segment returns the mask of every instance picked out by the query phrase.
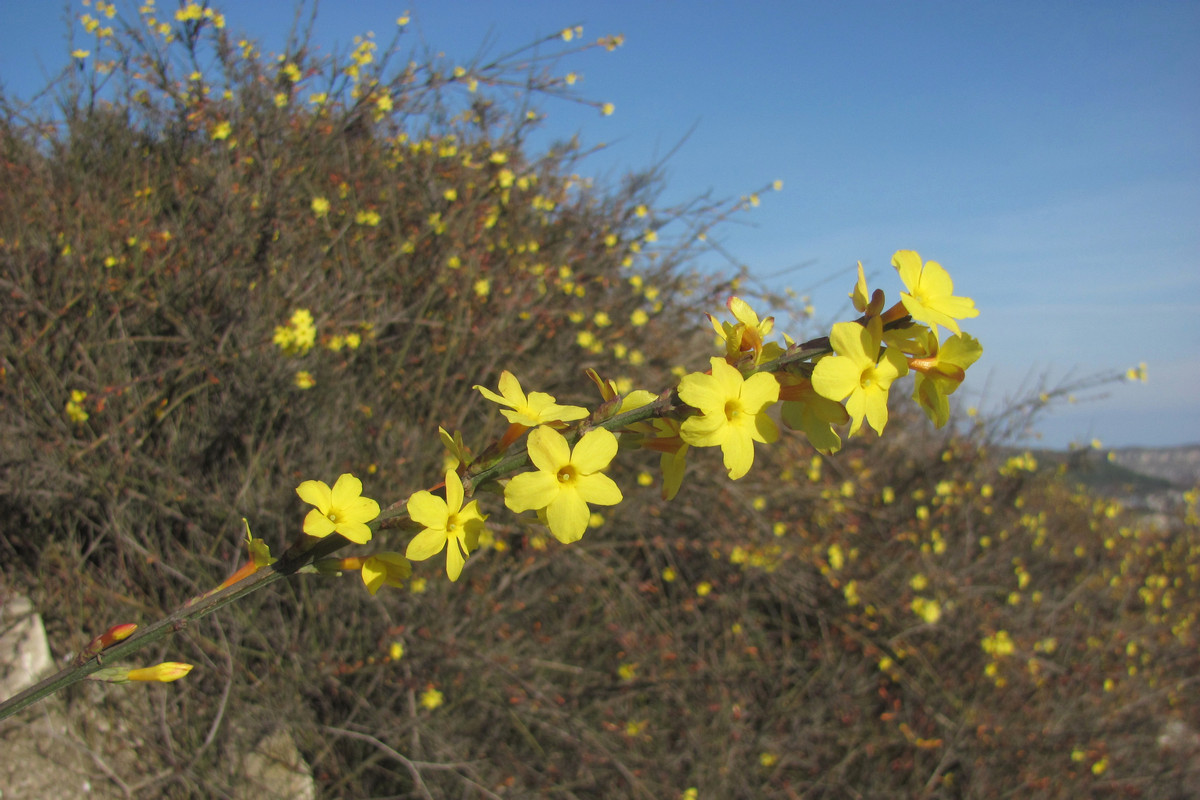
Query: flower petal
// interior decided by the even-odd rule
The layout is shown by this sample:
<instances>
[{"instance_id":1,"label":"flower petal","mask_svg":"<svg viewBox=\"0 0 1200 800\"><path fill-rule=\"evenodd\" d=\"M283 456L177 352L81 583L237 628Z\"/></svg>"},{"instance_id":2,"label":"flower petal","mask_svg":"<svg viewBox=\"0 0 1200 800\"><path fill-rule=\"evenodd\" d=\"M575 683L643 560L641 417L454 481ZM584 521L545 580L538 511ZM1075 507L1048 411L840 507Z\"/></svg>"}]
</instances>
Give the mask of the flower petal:
<instances>
[{"instance_id":1,"label":"flower petal","mask_svg":"<svg viewBox=\"0 0 1200 800\"><path fill-rule=\"evenodd\" d=\"M455 513L461 509L464 498L464 488L461 479L455 470L451 469L446 472L445 479L446 497L445 504L447 507L447 513Z\"/></svg>"},{"instance_id":2,"label":"flower petal","mask_svg":"<svg viewBox=\"0 0 1200 800\"><path fill-rule=\"evenodd\" d=\"M552 534L561 542L568 543L580 540L586 530L590 514L589 508L577 491L567 490L559 492L558 496L546 509L547 520Z\"/></svg>"},{"instance_id":3,"label":"flower petal","mask_svg":"<svg viewBox=\"0 0 1200 800\"><path fill-rule=\"evenodd\" d=\"M777 377L769 373L756 373L744 382L741 389L741 398L744 409L747 413L756 414L760 412L767 406L777 401L779 397L780 387Z\"/></svg>"},{"instance_id":4,"label":"flower petal","mask_svg":"<svg viewBox=\"0 0 1200 800\"><path fill-rule=\"evenodd\" d=\"M349 521L339 521L335 528L336 532L348 540L356 544L364 544L372 538L372 532L369 526L364 523Z\"/></svg>"},{"instance_id":5,"label":"flower petal","mask_svg":"<svg viewBox=\"0 0 1200 800\"><path fill-rule=\"evenodd\" d=\"M597 428L583 435L576 443L571 456L571 463L582 473L586 475L598 472L608 467L617 453L618 445L616 436L609 430L602 428Z\"/></svg>"},{"instance_id":6,"label":"flower petal","mask_svg":"<svg viewBox=\"0 0 1200 800\"><path fill-rule=\"evenodd\" d=\"M562 435L551 428L544 426L539 426L528 435L528 451L532 464L542 471L553 474L571 461L570 448Z\"/></svg>"},{"instance_id":7,"label":"flower petal","mask_svg":"<svg viewBox=\"0 0 1200 800\"><path fill-rule=\"evenodd\" d=\"M506 507L515 512L544 508L557 497L560 485L555 474L541 471L532 471L519 474L513 477L506 486L504 491Z\"/></svg>"},{"instance_id":8,"label":"flower petal","mask_svg":"<svg viewBox=\"0 0 1200 800\"><path fill-rule=\"evenodd\" d=\"M610 477L601 473L579 476L575 483L575 490L584 502L602 505L615 505L620 503L623 498L620 488Z\"/></svg>"},{"instance_id":9,"label":"flower petal","mask_svg":"<svg viewBox=\"0 0 1200 800\"><path fill-rule=\"evenodd\" d=\"M449 513L446 501L427 491L423 490L415 493L408 499L406 506L411 520L427 528L439 528L445 530Z\"/></svg>"},{"instance_id":10,"label":"flower petal","mask_svg":"<svg viewBox=\"0 0 1200 800\"><path fill-rule=\"evenodd\" d=\"M348 473L343 473L336 481L331 492L331 501L333 507L344 509L349 506L362 495L362 484L360 480Z\"/></svg>"},{"instance_id":11,"label":"flower petal","mask_svg":"<svg viewBox=\"0 0 1200 800\"><path fill-rule=\"evenodd\" d=\"M753 440L748 436L732 436L722 445L723 461L731 480L736 480L744 476L752 466L754 457Z\"/></svg>"},{"instance_id":12,"label":"flower petal","mask_svg":"<svg viewBox=\"0 0 1200 800\"><path fill-rule=\"evenodd\" d=\"M303 530L308 535L320 538L327 536L335 531L335 525L319 509L315 508L308 512L303 523Z\"/></svg>"},{"instance_id":13,"label":"flower petal","mask_svg":"<svg viewBox=\"0 0 1200 800\"><path fill-rule=\"evenodd\" d=\"M296 489L297 494L304 502L321 509L323 513L328 512L332 502L332 494L329 486L322 481L314 480L305 480Z\"/></svg>"},{"instance_id":14,"label":"flower petal","mask_svg":"<svg viewBox=\"0 0 1200 800\"><path fill-rule=\"evenodd\" d=\"M445 530L439 530L431 528L426 528L415 536L409 543L405 554L408 559L416 561L425 560L439 553L447 545L447 538Z\"/></svg>"}]
</instances>

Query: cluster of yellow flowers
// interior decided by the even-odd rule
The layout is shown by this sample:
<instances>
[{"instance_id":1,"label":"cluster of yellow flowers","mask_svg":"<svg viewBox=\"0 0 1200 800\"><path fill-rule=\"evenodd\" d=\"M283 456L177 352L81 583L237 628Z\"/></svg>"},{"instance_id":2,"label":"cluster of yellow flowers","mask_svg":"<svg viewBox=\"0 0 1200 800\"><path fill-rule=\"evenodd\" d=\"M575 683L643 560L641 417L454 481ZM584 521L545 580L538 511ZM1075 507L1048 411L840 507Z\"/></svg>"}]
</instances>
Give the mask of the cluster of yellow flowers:
<instances>
[{"instance_id":1,"label":"cluster of yellow flowers","mask_svg":"<svg viewBox=\"0 0 1200 800\"><path fill-rule=\"evenodd\" d=\"M837 426L849 425L848 436L859 432L864 421L879 434L888 422L887 396L895 380L911 371L917 376L913 396L937 426L949 419L948 400L983 350L977 341L959 329L958 320L977 316L972 299L954 296L951 278L937 262L922 262L917 252L901 250L891 259L906 289L897 304L885 310L883 291L868 292L861 264L851 298L861 317L834 325L829 337L798 344L785 335L783 342L769 341L775 321L761 318L745 301L735 297L728 302L734 321L711 320L726 352L710 358L710 369L684 375L674 393L657 394L639 389L620 392L617 385L588 370L602 397L598 410L558 404L552 395L536 391L526 393L515 375L502 371L497 392L481 385L474 388L499 407L510 426L501 439L476 460L458 433L439 432L451 456L440 494L419 490L405 503L409 518L421 528L404 552L330 562L332 570L358 570L372 594L383 584L397 586L412 573L409 561L422 561L446 551L446 574L457 581L470 553L478 547L487 518L471 495L480 484L502 484L505 506L514 513L531 512L563 544L581 539L595 513L591 507L617 505L623 492L605 472L617 454L619 440L661 453L664 499L673 499L682 482L690 447L719 447L730 479L740 479L754 466L755 445L776 442L781 430L768 411L778 402L784 426L804 433L819 451L830 454L842 446ZM380 510L377 502L363 497L359 479L344 473L331 488L321 481L304 481L296 492L314 507L305 520L304 533L317 538L336 533L357 544L367 543ZM293 317L291 327L276 329L280 347L299 347L299 331L311 330L311 322ZM912 611L933 624L942 611L935 601L926 600ZM507 452L524 436L525 452ZM533 468L505 478L526 465Z\"/></svg>"}]
</instances>

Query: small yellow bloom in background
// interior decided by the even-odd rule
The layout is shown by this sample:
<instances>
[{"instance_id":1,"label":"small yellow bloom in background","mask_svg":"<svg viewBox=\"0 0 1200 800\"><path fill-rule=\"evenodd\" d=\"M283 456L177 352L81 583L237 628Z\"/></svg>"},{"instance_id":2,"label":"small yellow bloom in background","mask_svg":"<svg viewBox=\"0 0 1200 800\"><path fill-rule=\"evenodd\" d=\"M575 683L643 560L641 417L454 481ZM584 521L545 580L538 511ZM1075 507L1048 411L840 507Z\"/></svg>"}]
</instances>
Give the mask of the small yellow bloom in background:
<instances>
[{"instance_id":1,"label":"small yellow bloom in background","mask_svg":"<svg viewBox=\"0 0 1200 800\"><path fill-rule=\"evenodd\" d=\"M918 596L912 600L910 607L912 611L920 617L928 624L933 624L937 623L941 615L941 610L939 605L936 601Z\"/></svg>"},{"instance_id":2,"label":"small yellow bloom in background","mask_svg":"<svg viewBox=\"0 0 1200 800\"><path fill-rule=\"evenodd\" d=\"M1004 657L1015 653L1015 645L1008 633L1004 630L1000 630L991 636L985 637L981 642L981 647L987 653L999 657Z\"/></svg>"},{"instance_id":3,"label":"small yellow bloom in background","mask_svg":"<svg viewBox=\"0 0 1200 800\"><path fill-rule=\"evenodd\" d=\"M179 662L165 662L151 667L131 670L126 676L126 680L133 681L156 682L172 682L184 677L193 669L193 665Z\"/></svg>"},{"instance_id":4,"label":"small yellow bloom in background","mask_svg":"<svg viewBox=\"0 0 1200 800\"><path fill-rule=\"evenodd\" d=\"M409 12L406 11L396 19L396 26L403 27L409 24L410 20Z\"/></svg>"},{"instance_id":5,"label":"small yellow bloom in background","mask_svg":"<svg viewBox=\"0 0 1200 800\"><path fill-rule=\"evenodd\" d=\"M71 56L76 59L82 60L87 58L90 54L90 50L81 49L77 49L72 51Z\"/></svg>"},{"instance_id":6,"label":"small yellow bloom in background","mask_svg":"<svg viewBox=\"0 0 1200 800\"><path fill-rule=\"evenodd\" d=\"M646 324L649 320L648 314L643 309L637 309L630 315L630 322L635 326L639 327Z\"/></svg>"},{"instance_id":7,"label":"small yellow bloom in background","mask_svg":"<svg viewBox=\"0 0 1200 800\"><path fill-rule=\"evenodd\" d=\"M682 401L699 410L701 415L688 417L681 425L681 436L684 442L694 446L718 446L722 449L724 464L731 480L739 479L749 471L754 459L754 442L769 443L778 440L779 430L766 411L778 399L780 386L776 378L768 373L756 373L746 380L738 370L719 357L711 357L711 374L691 373L681 380L678 392Z\"/></svg>"},{"instance_id":8,"label":"small yellow bloom in background","mask_svg":"<svg viewBox=\"0 0 1200 800\"><path fill-rule=\"evenodd\" d=\"M428 710L433 710L441 706L444 701L444 696L440 691L431 687L421 693L419 700L421 706Z\"/></svg>"},{"instance_id":9,"label":"small yellow bloom in background","mask_svg":"<svg viewBox=\"0 0 1200 800\"><path fill-rule=\"evenodd\" d=\"M402 587L402 581L410 577L412 569L408 559L398 553L390 552L382 552L367 558L361 568L361 576L367 589L371 595L375 595L379 588L385 585L397 588ZM393 649L398 645L393 644ZM400 656L396 655L394 659Z\"/></svg>"},{"instance_id":10,"label":"small yellow bloom in background","mask_svg":"<svg viewBox=\"0 0 1200 800\"><path fill-rule=\"evenodd\" d=\"M210 137L214 140L224 140L228 138L232 131L231 124L227 121L222 121L216 125Z\"/></svg>"},{"instance_id":11,"label":"small yellow bloom in background","mask_svg":"<svg viewBox=\"0 0 1200 800\"><path fill-rule=\"evenodd\" d=\"M474 386L486 399L509 408L501 412L509 422L531 427L554 422L564 422L582 419L588 415L587 409L576 406L559 406L552 395L541 392L524 393L517 378L506 370L501 373L499 383L500 395L480 385Z\"/></svg>"},{"instance_id":12,"label":"small yellow bloom in background","mask_svg":"<svg viewBox=\"0 0 1200 800\"><path fill-rule=\"evenodd\" d=\"M311 202L311 208L315 215L319 217L323 217L327 215L330 209L330 201L326 198L322 196L318 196L313 198Z\"/></svg>"},{"instance_id":13,"label":"small yellow bloom in background","mask_svg":"<svg viewBox=\"0 0 1200 800\"><path fill-rule=\"evenodd\" d=\"M303 501L316 507L307 514L304 523L304 531L307 535L322 538L336 532L355 544L363 544L371 539L372 533L368 523L376 518L380 512L379 504L374 500L362 496L362 482L348 472L339 477L332 488L322 481L308 480L298 485L296 492Z\"/></svg>"},{"instance_id":14,"label":"small yellow bloom in background","mask_svg":"<svg viewBox=\"0 0 1200 800\"><path fill-rule=\"evenodd\" d=\"M615 105L610 102L605 102L601 107L601 112L604 116L608 116L612 115L615 111Z\"/></svg>"},{"instance_id":15,"label":"small yellow bloom in background","mask_svg":"<svg viewBox=\"0 0 1200 800\"><path fill-rule=\"evenodd\" d=\"M355 222L360 225L364 225L372 227L379 226L382 217L374 209L357 212L355 216Z\"/></svg>"},{"instance_id":16,"label":"small yellow bloom in background","mask_svg":"<svg viewBox=\"0 0 1200 800\"><path fill-rule=\"evenodd\" d=\"M185 7L178 9L175 13L175 19L178 21L197 21L203 18L203 12L201 6L195 3L188 3Z\"/></svg>"},{"instance_id":17,"label":"small yellow bloom in background","mask_svg":"<svg viewBox=\"0 0 1200 800\"><path fill-rule=\"evenodd\" d=\"M273 101L276 108L283 108L288 105L290 98L288 94L284 92L279 92L274 95Z\"/></svg>"},{"instance_id":18,"label":"small yellow bloom in background","mask_svg":"<svg viewBox=\"0 0 1200 800\"><path fill-rule=\"evenodd\" d=\"M410 560L424 561L445 549L447 553L446 572L451 581L457 580L470 553L478 547L479 536L487 517L479 512L477 500L473 500L464 507L464 489L461 479L453 468L445 472L445 499L423 490L413 494L406 503L411 520L425 527L408 545L406 555Z\"/></svg>"},{"instance_id":19,"label":"small yellow bloom in background","mask_svg":"<svg viewBox=\"0 0 1200 800\"><path fill-rule=\"evenodd\" d=\"M489 279L479 279L474 282L473 290L476 295L481 298L485 298L489 296L491 288Z\"/></svg>"},{"instance_id":20,"label":"small yellow bloom in background","mask_svg":"<svg viewBox=\"0 0 1200 800\"><path fill-rule=\"evenodd\" d=\"M626 681L630 681L636 676L637 668L637 663L622 663L618 668L617 673L621 680Z\"/></svg>"},{"instance_id":21,"label":"small yellow bloom in background","mask_svg":"<svg viewBox=\"0 0 1200 800\"><path fill-rule=\"evenodd\" d=\"M89 414L82 405L87 396L87 392L79 390L73 390L70 394L70 398L65 406L65 412L70 420L76 424L81 424L89 418Z\"/></svg>"},{"instance_id":22,"label":"small yellow bloom in background","mask_svg":"<svg viewBox=\"0 0 1200 800\"><path fill-rule=\"evenodd\" d=\"M713 587L711 583L705 581L697 585L695 590L697 595L701 597L707 597L711 592Z\"/></svg>"},{"instance_id":23,"label":"small yellow bloom in background","mask_svg":"<svg viewBox=\"0 0 1200 800\"><path fill-rule=\"evenodd\" d=\"M677 574L674 568L668 567L662 570L661 576L664 582L672 583L677 579Z\"/></svg>"},{"instance_id":24,"label":"small yellow bloom in background","mask_svg":"<svg viewBox=\"0 0 1200 800\"><path fill-rule=\"evenodd\" d=\"M377 109L381 112L386 113L392 111L394 107L393 99L390 95L385 94L379 96L376 100L375 104Z\"/></svg>"},{"instance_id":25,"label":"small yellow bloom in background","mask_svg":"<svg viewBox=\"0 0 1200 800\"><path fill-rule=\"evenodd\" d=\"M313 105L322 105L327 102L328 97L327 93L316 93L309 95L308 102Z\"/></svg>"},{"instance_id":26,"label":"small yellow bloom in background","mask_svg":"<svg viewBox=\"0 0 1200 800\"><path fill-rule=\"evenodd\" d=\"M597 428L583 435L572 448L561 434L542 424L528 435L528 454L536 470L519 474L511 479L504 490L506 506L514 512L543 509L552 534L563 543L574 542L581 538L586 530L591 512L588 504L613 505L620 503L623 497L618 485L602 472L611 462L617 451L617 437L606 429Z\"/></svg>"},{"instance_id":27,"label":"small yellow bloom in background","mask_svg":"<svg viewBox=\"0 0 1200 800\"><path fill-rule=\"evenodd\" d=\"M1147 366L1145 362L1140 362L1136 368L1131 367L1126 373L1125 378L1130 381L1138 381L1143 383L1147 382Z\"/></svg>"},{"instance_id":28,"label":"small yellow bloom in background","mask_svg":"<svg viewBox=\"0 0 1200 800\"><path fill-rule=\"evenodd\" d=\"M774 765L778 762L778 757L776 754L768 752L763 752L759 757L759 762L762 767L770 767Z\"/></svg>"},{"instance_id":29,"label":"small yellow bloom in background","mask_svg":"<svg viewBox=\"0 0 1200 800\"><path fill-rule=\"evenodd\" d=\"M303 370L295 372L294 383L299 389L306 390L315 386L315 380L309 371Z\"/></svg>"},{"instance_id":30,"label":"small yellow bloom in background","mask_svg":"<svg viewBox=\"0 0 1200 800\"><path fill-rule=\"evenodd\" d=\"M782 180L777 179L773 182L772 186L773 190L777 191L781 191L784 184Z\"/></svg>"}]
</instances>

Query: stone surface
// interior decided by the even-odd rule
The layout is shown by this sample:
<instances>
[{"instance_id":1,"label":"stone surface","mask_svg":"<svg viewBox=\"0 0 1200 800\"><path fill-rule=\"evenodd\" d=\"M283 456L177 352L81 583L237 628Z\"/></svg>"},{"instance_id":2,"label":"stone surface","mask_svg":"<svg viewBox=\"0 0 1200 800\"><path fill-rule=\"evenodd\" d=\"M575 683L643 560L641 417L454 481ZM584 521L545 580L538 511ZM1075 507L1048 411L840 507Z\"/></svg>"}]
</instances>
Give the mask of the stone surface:
<instances>
[{"instance_id":1,"label":"stone surface","mask_svg":"<svg viewBox=\"0 0 1200 800\"><path fill-rule=\"evenodd\" d=\"M29 598L15 594L0 597L0 699L7 699L46 676L54 667L41 617L35 612Z\"/></svg>"},{"instance_id":2,"label":"stone surface","mask_svg":"<svg viewBox=\"0 0 1200 800\"><path fill-rule=\"evenodd\" d=\"M242 777L234 794L235 800L271 800L287 798L297 800L316 800L317 788L310 769L287 731L280 728L261 739L257 745L243 757L241 768Z\"/></svg>"}]
</instances>

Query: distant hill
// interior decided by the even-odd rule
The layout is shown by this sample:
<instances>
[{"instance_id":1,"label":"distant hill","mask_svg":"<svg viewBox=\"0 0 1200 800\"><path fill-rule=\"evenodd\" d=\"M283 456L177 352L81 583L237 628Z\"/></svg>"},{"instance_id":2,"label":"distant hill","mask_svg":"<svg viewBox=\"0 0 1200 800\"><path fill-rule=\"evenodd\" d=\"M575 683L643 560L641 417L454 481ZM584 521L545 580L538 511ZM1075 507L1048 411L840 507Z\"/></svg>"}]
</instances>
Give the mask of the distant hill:
<instances>
[{"instance_id":1,"label":"distant hill","mask_svg":"<svg viewBox=\"0 0 1200 800\"><path fill-rule=\"evenodd\" d=\"M1098 494L1118 499L1127 507L1153 513L1167 513L1183 504L1183 492L1200 484L1200 444L1164 448L1147 448L1143 447L1102 450L1083 449L1070 451L1052 450L1033 450L1040 466L1047 469L1066 465L1065 477Z\"/></svg>"},{"instance_id":2,"label":"distant hill","mask_svg":"<svg viewBox=\"0 0 1200 800\"><path fill-rule=\"evenodd\" d=\"M1122 448L1111 451L1116 463L1133 471L1148 476L1164 479L1179 488L1188 489L1200 484L1200 443L1167 448Z\"/></svg>"}]
</instances>

